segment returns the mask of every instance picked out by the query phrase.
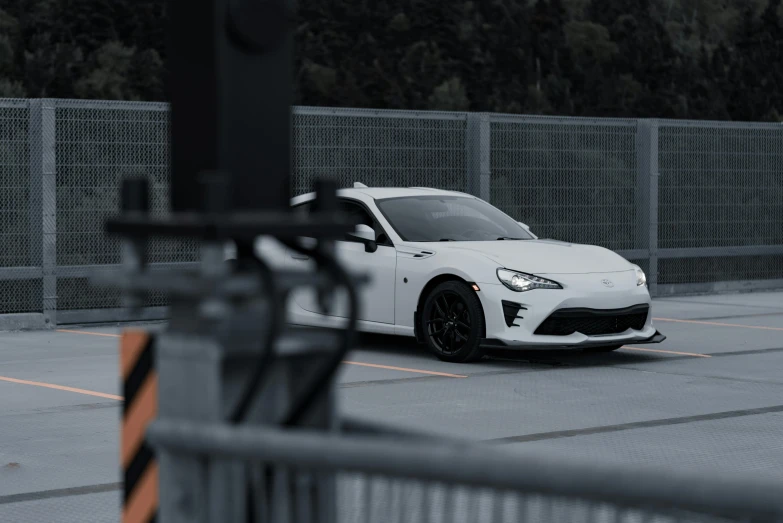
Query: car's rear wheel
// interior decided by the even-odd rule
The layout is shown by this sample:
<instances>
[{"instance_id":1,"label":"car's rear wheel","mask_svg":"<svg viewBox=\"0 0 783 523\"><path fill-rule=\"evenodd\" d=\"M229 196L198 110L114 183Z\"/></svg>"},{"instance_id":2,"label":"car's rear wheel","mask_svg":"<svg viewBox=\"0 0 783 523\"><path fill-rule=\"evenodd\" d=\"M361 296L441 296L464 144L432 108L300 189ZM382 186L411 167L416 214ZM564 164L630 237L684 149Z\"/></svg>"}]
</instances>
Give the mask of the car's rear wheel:
<instances>
[{"instance_id":1,"label":"car's rear wheel","mask_svg":"<svg viewBox=\"0 0 783 523\"><path fill-rule=\"evenodd\" d=\"M601 346L593 347L589 347L584 349L585 352L600 353L611 352L621 348L624 345L620 344L619 345L614 345Z\"/></svg>"},{"instance_id":2,"label":"car's rear wheel","mask_svg":"<svg viewBox=\"0 0 783 523\"><path fill-rule=\"evenodd\" d=\"M458 363L465 363L480 360L484 354L480 346L484 325L484 317L480 302L474 291L462 282L448 281L437 286L425 299L419 328L429 349L441 360Z\"/></svg>"}]
</instances>

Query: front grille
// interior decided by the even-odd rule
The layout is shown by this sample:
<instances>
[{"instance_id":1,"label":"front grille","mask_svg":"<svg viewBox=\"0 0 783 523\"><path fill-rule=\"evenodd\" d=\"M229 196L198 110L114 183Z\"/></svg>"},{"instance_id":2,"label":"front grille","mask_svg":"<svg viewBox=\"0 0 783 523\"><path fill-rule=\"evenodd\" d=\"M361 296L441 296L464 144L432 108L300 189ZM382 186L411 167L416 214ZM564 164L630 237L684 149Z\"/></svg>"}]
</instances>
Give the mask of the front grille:
<instances>
[{"instance_id":1,"label":"front grille","mask_svg":"<svg viewBox=\"0 0 783 523\"><path fill-rule=\"evenodd\" d=\"M641 330L645 325L649 311L649 307L646 303L622 309L605 310L581 308L561 309L554 312L535 330L535 335L565 336L578 332L588 336L618 334L630 329Z\"/></svg>"}]
</instances>

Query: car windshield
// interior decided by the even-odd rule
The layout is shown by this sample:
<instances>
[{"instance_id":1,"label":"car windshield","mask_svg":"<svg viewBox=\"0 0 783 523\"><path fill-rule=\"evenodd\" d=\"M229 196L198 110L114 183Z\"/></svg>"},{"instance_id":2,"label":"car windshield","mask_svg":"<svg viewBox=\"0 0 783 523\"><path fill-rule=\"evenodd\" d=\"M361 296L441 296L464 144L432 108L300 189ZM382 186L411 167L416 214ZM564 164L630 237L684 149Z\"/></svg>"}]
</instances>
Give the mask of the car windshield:
<instances>
[{"instance_id":1,"label":"car windshield","mask_svg":"<svg viewBox=\"0 0 783 523\"><path fill-rule=\"evenodd\" d=\"M379 209L404 241L422 242L455 241L529 240L534 238L520 224L496 208L481 200L467 197L438 195L430 196L400 197L376 200Z\"/></svg>"}]
</instances>

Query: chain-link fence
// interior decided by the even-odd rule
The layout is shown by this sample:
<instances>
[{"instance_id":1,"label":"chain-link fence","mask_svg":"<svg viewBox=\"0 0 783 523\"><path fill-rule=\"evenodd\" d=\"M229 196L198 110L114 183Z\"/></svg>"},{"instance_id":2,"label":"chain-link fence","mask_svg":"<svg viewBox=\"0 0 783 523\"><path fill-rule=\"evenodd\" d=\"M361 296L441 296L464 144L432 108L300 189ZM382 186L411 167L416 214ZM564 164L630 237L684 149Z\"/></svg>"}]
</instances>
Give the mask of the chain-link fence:
<instances>
[{"instance_id":1,"label":"chain-link fence","mask_svg":"<svg viewBox=\"0 0 783 523\"><path fill-rule=\"evenodd\" d=\"M783 125L730 123L718 126L699 122L662 121L659 128L659 193L658 248L669 251L670 256L661 256L658 267L658 280L670 284L693 284L737 280L767 280L783 277L783 250L766 247L783 245ZM730 251L734 256L725 256Z\"/></svg>"},{"instance_id":2,"label":"chain-link fence","mask_svg":"<svg viewBox=\"0 0 783 523\"><path fill-rule=\"evenodd\" d=\"M118 292L89 285L88 278L96 265L111 271L120 263L120 241L102 234L105 220L119 211L119 189L122 177L129 174L142 174L149 177L151 190L151 213L161 215L169 210L168 192L169 174L168 106L164 104L96 103L56 101L57 197L56 204L57 226L57 310L67 314L72 311L119 309L122 305ZM194 241L156 240L150 243L148 254L150 263L172 263L195 262L198 256L197 245ZM155 294L147 299L146 307L166 306L166 296Z\"/></svg>"},{"instance_id":3,"label":"chain-link fence","mask_svg":"<svg viewBox=\"0 0 783 523\"><path fill-rule=\"evenodd\" d=\"M32 115L26 100L8 100L0 100L0 314L40 312L43 308L42 298L41 253L40 231L42 223L40 209L41 177L35 175L31 160L40 151L31 140Z\"/></svg>"},{"instance_id":4,"label":"chain-link fence","mask_svg":"<svg viewBox=\"0 0 783 523\"><path fill-rule=\"evenodd\" d=\"M466 159L467 141L465 113L431 113L395 111L343 110L303 107L296 108L293 114L294 149L293 194L301 194L312 190L314 181L320 177L336 179L344 188L359 180L369 186L399 187L422 186L461 191L466 191L468 174Z\"/></svg>"},{"instance_id":5,"label":"chain-link fence","mask_svg":"<svg viewBox=\"0 0 783 523\"><path fill-rule=\"evenodd\" d=\"M652 293L658 295L735 289L783 287L783 126L774 124L539 117L477 113L416 112L298 107L293 110L294 152L293 195L309 191L316 177L332 177L345 187L358 180L370 186L423 186L465 191L486 199L516 219L528 223L539 236L604 246L639 264L648 274ZM119 244L102 233L104 218L117 211L120 180L124 174L139 173L149 176L153 186L153 213L167 213L169 172L168 105L153 103L57 100L0 100L0 326L24 315L26 325L126 320L118 293L89 286L87 278L94 270L117 270ZM198 259L195 242L155 241L149 253L154 264L187 263ZM139 319L165 318L166 296L151 296Z\"/></svg>"},{"instance_id":6,"label":"chain-link fence","mask_svg":"<svg viewBox=\"0 0 783 523\"><path fill-rule=\"evenodd\" d=\"M650 155L649 140L643 140L636 120L586 119L492 115L490 122L490 202L513 217L528 224L538 236L566 241L599 245L622 253L649 273L649 212L650 206L649 166L645 159Z\"/></svg>"},{"instance_id":7,"label":"chain-link fence","mask_svg":"<svg viewBox=\"0 0 783 523\"><path fill-rule=\"evenodd\" d=\"M524 221L540 236L582 243L597 244L615 250L642 248L635 226L639 217L638 196L647 194L637 183L636 121L607 121L504 117L496 117L491 122L491 186L490 201L516 219Z\"/></svg>"}]
</instances>

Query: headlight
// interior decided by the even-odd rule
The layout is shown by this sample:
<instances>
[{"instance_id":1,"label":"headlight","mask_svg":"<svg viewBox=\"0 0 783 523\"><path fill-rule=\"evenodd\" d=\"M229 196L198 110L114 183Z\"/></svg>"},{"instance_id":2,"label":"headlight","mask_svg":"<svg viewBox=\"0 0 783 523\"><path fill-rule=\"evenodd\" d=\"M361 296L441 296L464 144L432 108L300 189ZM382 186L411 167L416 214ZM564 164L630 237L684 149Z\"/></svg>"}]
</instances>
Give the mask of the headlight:
<instances>
[{"instance_id":1,"label":"headlight","mask_svg":"<svg viewBox=\"0 0 783 523\"><path fill-rule=\"evenodd\" d=\"M637 286L644 286L648 283L647 282L646 276L644 272L640 267L634 265L635 269L636 276L637 282Z\"/></svg>"},{"instance_id":2,"label":"headlight","mask_svg":"<svg viewBox=\"0 0 783 523\"><path fill-rule=\"evenodd\" d=\"M497 278L507 287L513 291L520 292L536 289L563 289L559 283L532 275L506 269L497 269Z\"/></svg>"}]
</instances>

